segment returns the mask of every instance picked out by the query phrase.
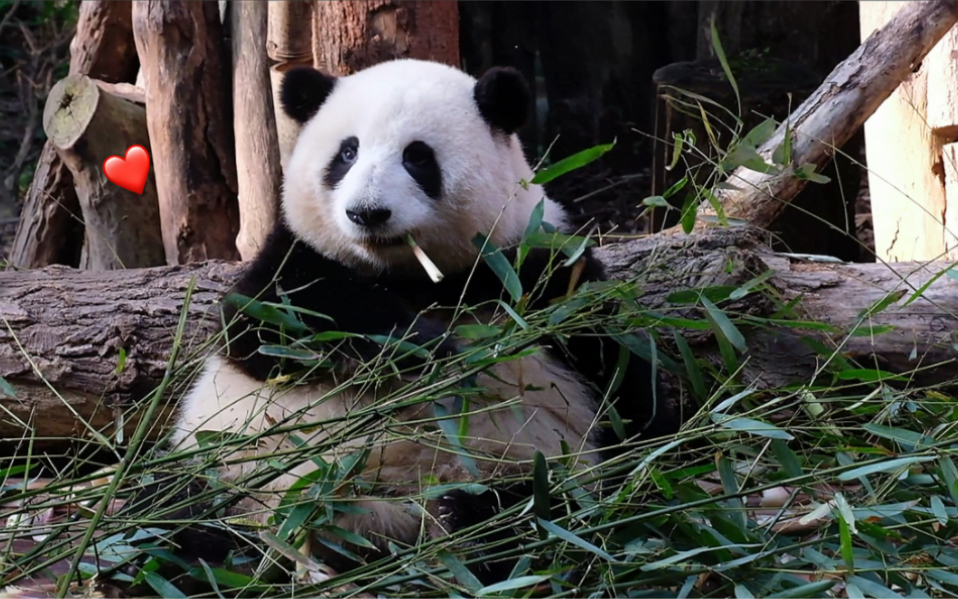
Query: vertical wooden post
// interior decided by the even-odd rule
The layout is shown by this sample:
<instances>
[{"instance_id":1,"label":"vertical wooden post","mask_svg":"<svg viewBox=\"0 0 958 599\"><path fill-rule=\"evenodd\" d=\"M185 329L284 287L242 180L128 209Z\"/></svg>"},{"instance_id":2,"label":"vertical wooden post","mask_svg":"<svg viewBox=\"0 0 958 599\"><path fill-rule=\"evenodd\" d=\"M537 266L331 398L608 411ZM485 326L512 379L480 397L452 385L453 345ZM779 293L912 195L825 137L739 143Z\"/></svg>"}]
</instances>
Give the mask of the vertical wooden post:
<instances>
[{"instance_id":1,"label":"vertical wooden post","mask_svg":"<svg viewBox=\"0 0 958 599\"><path fill-rule=\"evenodd\" d=\"M229 94L229 60L217 2L205 2L144 0L133 4L133 25L136 44L144 77L148 110L147 119L153 154L166 258L169 264L181 264L214 258L237 259L236 238L239 229L232 110Z\"/></svg>"},{"instance_id":2,"label":"vertical wooden post","mask_svg":"<svg viewBox=\"0 0 958 599\"><path fill-rule=\"evenodd\" d=\"M876 251L879 258L890 261L902 261L958 258L958 170L954 161L958 138L958 66L953 58L958 51L958 30L952 28L936 45L921 64L876 111L865 123L866 147ZM889 21L907 2L880 1L859 3L862 40Z\"/></svg>"},{"instance_id":3,"label":"vertical wooden post","mask_svg":"<svg viewBox=\"0 0 958 599\"><path fill-rule=\"evenodd\" d=\"M237 249L244 260L252 259L264 243L275 222L281 178L281 172L266 47L268 4L261 2L233 2L230 10L233 67L232 90L240 227L236 242Z\"/></svg>"},{"instance_id":4,"label":"vertical wooden post","mask_svg":"<svg viewBox=\"0 0 958 599\"><path fill-rule=\"evenodd\" d=\"M300 130L300 125L284 113L279 102L279 91L282 80L286 71L297 66L308 66L313 64L311 31L312 27L312 8L315 3L298 0L278 0L268 2L268 29L266 49L270 60L274 62L269 71L279 149L280 163L283 169L294 146Z\"/></svg>"}]
</instances>

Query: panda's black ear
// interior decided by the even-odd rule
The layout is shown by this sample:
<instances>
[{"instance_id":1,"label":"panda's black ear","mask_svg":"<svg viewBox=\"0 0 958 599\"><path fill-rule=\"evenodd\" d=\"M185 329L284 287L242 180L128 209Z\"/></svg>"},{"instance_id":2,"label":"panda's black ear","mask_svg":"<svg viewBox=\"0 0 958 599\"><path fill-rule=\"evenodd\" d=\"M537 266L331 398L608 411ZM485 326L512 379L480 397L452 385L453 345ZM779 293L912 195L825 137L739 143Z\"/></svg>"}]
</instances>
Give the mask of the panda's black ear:
<instances>
[{"instance_id":1,"label":"panda's black ear","mask_svg":"<svg viewBox=\"0 0 958 599\"><path fill-rule=\"evenodd\" d=\"M316 114L335 86L337 78L323 73L311 67L296 67L288 71L283 78L280 91L280 99L284 112L299 123L304 124Z\"/></svg>"},{"instance_id":2,"label":"panda's black ear","mask_svg":"<svg viewBox=\"0 0 958 599\"><path fill-rule=\"evenodd\" d=\"M520 72L510 67L492 67L475 84L474 97L482 117L491 126L510 134L518 130L525 122L528 116L531 94L528 84Z\"/></svg>"}]
</instances>

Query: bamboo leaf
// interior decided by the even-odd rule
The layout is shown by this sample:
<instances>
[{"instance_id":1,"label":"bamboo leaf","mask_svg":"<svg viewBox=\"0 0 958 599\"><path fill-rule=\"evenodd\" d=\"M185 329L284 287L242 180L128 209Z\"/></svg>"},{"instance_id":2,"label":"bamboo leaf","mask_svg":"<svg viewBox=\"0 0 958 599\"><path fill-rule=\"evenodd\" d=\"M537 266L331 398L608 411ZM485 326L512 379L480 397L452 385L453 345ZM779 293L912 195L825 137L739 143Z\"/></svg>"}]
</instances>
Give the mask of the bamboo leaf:
<instances>
[{"instance_id":1,"label":"bamboo leaf","mask_svg":"<svg viewBox=\"0 0 958 599\"><path fill-rule=\"evenodd\" d=\"M538 518L538 523L550 533L567 542L593 553L598 556L610 562L617 563L618 561L609 554L578 536L548 520Z\"/></svg>"},{"instance_id":2,"label":"bamboo leaf","mask_svg":"<svg viewBox=\"0 0 958 599\"><path fill-rule=\"evenodd\" d=\"M446 550L440 550L438 553L438 558L461 584L471 593L476 593L483 585L462 562Z\"/></svg>"},{"instance_id":3,"label":"bamboo leaf","mask_svg":"<svg viewBox=\"0 0 958 599\"><path fill-rule=\"evenodd\" d=\"M777 125L773 118L767 118L757 125L746 134L742 139L742 143L746 144L756 149L769 140L775 133Z\"/></svg>"},{"instance_id":4,"label":"bamboo leaf","mask_svg":"<svg viewBox=\"0 0 958 599\"><path fill-rule=\"evenodd\" d=\"M458 325L455 330L456 336L463 339L483 339L493 337L500 335L502 331L500 327L491 325L475 324Z\"/></svg>"},{"instance_id":5,"label":"bamboo leaf","mask_svg":"<svg viewBox=\"0 0 958 599\"><path fill-rule=\"evenodd\" d=\"M856 585L861 591L875 599L884 599L890 597L898 597L899 595L886 586L863 576L851 574L846 577L846 582Z\"/></svg>"},{"instance_id":6,"label":"bamboo leaf","mask_svg":"<svg viewBox=\"0 0 958 599\"><path fill-rule=\"evenodd\" d=\"M502 282L505 288L510 295L513 301L519 301L522 295L522 286L518 276L512 266L501 251L489 240L482 233L477 233L472 240L473 244L480 250L482 258Z\"/></svg>"},{"instance_id":7,"label":"bamboo leaf","mask_svg":"<svg viewBox=\"0 0 958 599\"><path fill-rule=\"evenodd\" d=\"M143 579L158 593L160 597L181 599L185 599L187 595L183 594L177 587L155 572L143 571Z\"/></svg>"},{"instance_id":8,"label":"bamboo leaf","mask_svg":"<svg viewBox=\"0 0 958 599\"><path fill-rule=\"evenodd\" d=\"M749 418L741 417L737 417L729 419L723 415L714 413L710 415L713 422L726 428L770 438L788 441L794 438L790 433L769 423Z\"/></svg>"},{"instance_id":9,"label":"bamboo leaf","mask_svg":"<svg viewBox=\"0 0 958 599\"><path fill-rule=\"evenodd\" d=\"M544 199L541 199L535 206L531 212L529 221L525 230L523 238L524 239L540 230L544 215Z\"/></svg>"},{"instance_id":10,"label":"bamboo leaf","mask_svg":"<svg viewBox=\"0 0 958 599\"><path fill-rule=\"evenodd\" d=\"M902 444L910 446L915 449L922 449L933 443L934 439L922 434L909 430L870 423L866 423L861 427L866 431L877 436L892 440Z\"/></svg>"},{"instance_id":11,"label":"bamboo leaf","mask_svg":"<svg viewBox=\"0 0 958 599\"><path fill-rule=\"evenodd\" d=\"M702 296L701 300L706 310L706 317L715 325L716 331L721 331L721 333L729 342L734 347L741 352L745 352L747 348L744 337L738 330L725 313L721 310L706 297Z\"/></svg>"},{"instance_id":12,"label":"bamboo leaf","mask_svg":"<svg viewBox=\"0 0 958 599\"><path fill-rule=\"evenodd\" d=\"M842 473L838 476L839 480L846 481L852 480L872 474L878 473L898 471L916 464L922 463L936 459L935 456L911 456L883 461L859 467Z\"/></svg>"},{"instance_id":13,"label":"bamboo leaf","mask_svg":"<svg viewBox=\"0 0 958 599\"><path fill-rule=\"evenodd\" d=\"M936 495L932 495L930 501L931 509L940 524L944 526L948 524L949 518L946 507L940 496Z\"/></svg>"},{"instance_id":14,"label":"bamboo leaf","mask_svg":"<svg viewBox=\"0 0 958 599\"><path fill-rule=\"evenodd\" d=\"M881 299L859 313L858 317L860 320L877 314L883 311L903 297L906 293L906 289L900 289L887 294Z\"/></svg>"},{"instance_id":15,"label":"bamboo leaf","mask_svg":"<svg viewBox=\"0 0 958 599\"><path fill-rule=\"evenodd\" d=\"M710 25L711 41L716 57L719 61L726 76L735 94L740 114L741 112L741 102L740 95L737 83L733 75L720 40L713 15Z\"/></svg>"},{"instance_id":16,"label":"bamboo leaf","mask_svg":"<svg viewBox=\"0 0 958 599\"><path fill-rule=\"evenodd\" d=\"M12 399L17 399L16 394L12 386L0 375L0 394L5 395Z\"/></svg>"},{"instance_id":17,"label":"bamboo leaf","mask_svg":"<svg viewBox=\"0 0 958 599\"><path fill-rule=\"evenodd\" d=\"M534 184L545 184L564 174L583 167L596 160L613 148L616 142L614 141L609 144L600 145L584 150L558 161L549 167L536 173L531 182Z\"/></svg>"},{"instance_id":18,"label":"bamboo leaf","mask_svg":"<svg viewBox=\"0 0 958 599\"><path fill-rule=\"evenodd\" d=\"M838 582L835 580L823 580L803 585L798 586L782 591L773 594L767 595L767 599L786 599L816 597L823 596L825 592L832 588Z\"/></svg>"},{"instance_id":19,"label":"bamboo leaf","mask_svg":"<svg viewBox=\"0 0 958 599\"><path fill-rule=\"evenodd\" d=\"M506 591L514 590L536 585L552 578L548 575L530 575L528 576L522 576L514 578L481 588L476 592L476 596L482 597L491 595Z\"/></svg>"}]
</instances>

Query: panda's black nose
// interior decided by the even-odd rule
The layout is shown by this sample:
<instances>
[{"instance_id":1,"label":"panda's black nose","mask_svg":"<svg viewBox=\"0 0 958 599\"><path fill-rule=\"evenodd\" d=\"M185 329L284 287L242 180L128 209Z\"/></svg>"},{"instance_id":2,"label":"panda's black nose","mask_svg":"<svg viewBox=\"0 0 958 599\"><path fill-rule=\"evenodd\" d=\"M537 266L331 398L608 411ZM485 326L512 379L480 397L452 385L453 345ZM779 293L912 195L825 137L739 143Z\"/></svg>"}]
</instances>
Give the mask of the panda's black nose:
<instances>
[{"instance_id":1,"label":"panda's black nose","mask_svg":"<svg viewBox=\"0 0 958 599\"><path fill-rule=\"evenodd\" d=\"M384 224L391 217L391 210L383 208L371 208L373 209L351 210L347 209L346 213L349 220L356 224L367 227L376 227Z\"/></svg>"}]
</instances>

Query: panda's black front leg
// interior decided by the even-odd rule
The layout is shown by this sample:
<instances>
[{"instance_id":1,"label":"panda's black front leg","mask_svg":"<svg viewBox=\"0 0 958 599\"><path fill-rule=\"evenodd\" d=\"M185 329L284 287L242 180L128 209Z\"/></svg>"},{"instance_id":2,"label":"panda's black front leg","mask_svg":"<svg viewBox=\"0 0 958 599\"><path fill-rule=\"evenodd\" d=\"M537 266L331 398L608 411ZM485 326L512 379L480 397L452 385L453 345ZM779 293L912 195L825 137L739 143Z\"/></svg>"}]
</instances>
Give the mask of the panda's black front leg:
<instances>
[{"instance_id":1,"label":"panda's black front leg","mask_svg":"<svg viewBox=\"0 0 958 599\"><path fill-rule=\"evenodd\" d=\"M339 363L345 368L351 361L371 362L383 354L383 339L402 339L417 346L438 357L447 357L459 351L455 341L446 335L446 328L440 323L421 316L407 309L395 298L370 288L360 287L349 281L335 281L336 293L310 293L302 291L289 295L291 304L324 315L326 318L301 313L297 314L309 330L304 336L312 336L324 333L348 333L350 337L312 344L326 350L324 357L336 371ZM265 345L284 345L290 342L278 329L256 321L253 317L232 309L224 309L224 315L228 324L228 357L239 367L258 380L264 380L282 374L284 365L288 368L281 357L260 353L259 348ZM417 369L428 363L428 355L398 349L395 364L399 370ZM261 296L258 301L276 301L280 300ZM293 368L302 369L293 364Z\"/></svg>"},{"instance_id":2,"label":"panda's black front leg","mask_svg":"<svg viewBox=\"0 0 958 599\"><path fill-rule=\"evenodd\" d=\"M442 358L457 353L458 347L442 323L421 315L408 307L401 297L368 278L362 278L343 266L315 252L303 243L296 243L284 227L279 227L263 250L233 289L236 293L264 302L282 304L285 300L294 307L315 313L294 312L308 330L303 337L336 332L349 333L351 337L318 343L335 369L356 361L369 362L383 353L382 337L404 339ZM234 303L226 303L223 307L228 357L236 366L257 380L265 380L283 373L284 366L302 370L301 366L277 356L263 354L258 350L265 345L282 345L290 343L290 335L284 335L278 327L259 321ZM399 350L395 365L401 370L421 368L429 358Z\"/></svg>"}]
</instances>

